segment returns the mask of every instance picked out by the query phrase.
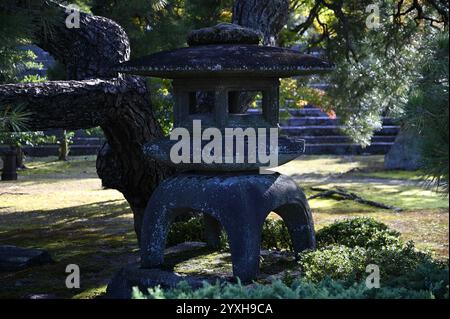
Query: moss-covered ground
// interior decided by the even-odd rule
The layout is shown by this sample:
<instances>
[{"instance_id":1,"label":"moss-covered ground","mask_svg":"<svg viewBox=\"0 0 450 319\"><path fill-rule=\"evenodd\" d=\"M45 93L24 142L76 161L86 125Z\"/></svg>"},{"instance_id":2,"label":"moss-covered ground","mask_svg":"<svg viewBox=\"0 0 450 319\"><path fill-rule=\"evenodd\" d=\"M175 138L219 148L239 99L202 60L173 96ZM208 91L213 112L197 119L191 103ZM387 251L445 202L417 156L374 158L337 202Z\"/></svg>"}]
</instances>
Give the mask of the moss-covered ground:
<instances>
[{"instance_id":1,"label":"moss-covered ground","mask_svg":"<svg viewBox=\"0 0 450 319\"><path fill-rule=\"evenodd\" d=\"M102 295L111 276L125 264L136 261L138 257L137 243L133 229L132 214L127 203L119 192L102 188L101 183L95 174L95 157L78 157L66 162L57 162L54 158L28 159L28 169L20 172L20 179L16 182L0 182L0 245L12 245L47 249L57 263L12 273L0 273L0 298L21 298L31 294L51 294L63 298L92 298ZM437 258L448 259L449 231L449 206L448 199L422 187L419 181L422 172L383 171L383 158L378 156L350 157L313 156L302 158L278 169L294 177L309 196L316 193L310 189L315 186L327 188L335 186L343 187L365 198L400 207L404 209L400 213L375 208L349 201L338 201L331 199L316 199L310 201L317 229L329 224L336 220L356 216L371 216L400 231L406 240L414 240L419 248L430 250ZM210 269L229 274L231 267L228 254L205 252L201 254L185 255L173 265L174 270L182 272L200 272ZM81 289L70 290L65 287L65 267L69 264L78 264L81 271ZM268 274L274 269L267 269ZM266 258L263 267L268 263Z\"/></svg>"}]
</instances>

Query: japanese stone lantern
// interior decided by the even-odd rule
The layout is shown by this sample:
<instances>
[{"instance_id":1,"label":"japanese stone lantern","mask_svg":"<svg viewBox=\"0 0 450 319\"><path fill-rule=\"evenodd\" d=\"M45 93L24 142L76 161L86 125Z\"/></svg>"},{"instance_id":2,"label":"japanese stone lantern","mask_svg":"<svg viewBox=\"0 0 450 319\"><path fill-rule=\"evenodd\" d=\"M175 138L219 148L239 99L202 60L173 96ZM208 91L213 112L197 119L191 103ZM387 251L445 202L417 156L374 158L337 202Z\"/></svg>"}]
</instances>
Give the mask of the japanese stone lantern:
<instances>
[{"instance_id":1,"label":"japanese stone lantern","mask_svg":"<svg viewBox=\"0 0 450 319\"><path fill-rule=\"evenodd\" d=\"M201 152L206 143L201 137L196 146L189 148L189 160L175 163L171 157L173 148L179 142L168 138L148 144L144 149L145 154L154 160L176 167L180 173L164 181L156 190L149 201L144 217L141 242L142 267L147 268L159 267L163 264L164 248L170 224L177 215L195 211L205 215L206 236L211 247L217 246L222 227L228 236L232 257L234 275L245 281L255 280L259 269L261 234L264 221L271 212L277 213L284 221L290 233L296 253L316 247L313 222L305 195L291 178L278 174L259 174L259 169L267 165L251 152L277 153L277 165L286 163L302 154L304 150L304 142L276 136L277 144L275 149L266 137L256 142L256 149L251 149L250 135L233 137L236 141L243 140L244 147L225 152L227 135L230 129L241 129L247 132L255 132L257 139L262 131L273 132L279 129L279 78L314 74L329 71L332 66L326 61L291 50L274 47L259 46L260 34L253 30L230 24L221 24L214 27L191 32L188 38L189 47L155 54L121 64L117 70L122 73L172 79L174 98L174 128L184 128L190 134L194 146L195 124L201 122L201 127L222 133L223 138L218 149L210 150L216 160L212 162L195 161L195 157ZM248 113L241 108L242 97L257 95L262 97L262 113Z\"/></svg>"},{"instance_id":2,"label":"japanese stone lantern","mask_svg":"<svg viewBox=\"0 0 450 319\"><path fill-rule=\"evenodd\" d=\"M12 181L17 180L18 177L17 172L17 153L15 150L9 149L2 154L0 152L0 156L2 156L3 163L3 167L1 176L1 180L4 181Z\"/></svg>"}]
</instances>

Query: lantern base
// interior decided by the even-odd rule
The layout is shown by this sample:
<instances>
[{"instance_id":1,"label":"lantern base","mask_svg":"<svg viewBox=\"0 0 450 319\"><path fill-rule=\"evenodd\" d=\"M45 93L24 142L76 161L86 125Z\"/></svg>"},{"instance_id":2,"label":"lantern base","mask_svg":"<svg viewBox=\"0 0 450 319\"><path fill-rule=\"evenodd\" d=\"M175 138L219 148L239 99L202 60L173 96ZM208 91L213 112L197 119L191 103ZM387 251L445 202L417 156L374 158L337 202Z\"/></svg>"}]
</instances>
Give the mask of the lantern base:
<instances>
[{"instance_id":1,"label":"lantern base","mask_svg":"<svg viewBox=\"0 0 450 319\"><path fill-rule=\"evenodd\" d=\"M295 253L299 253L304 250L315 248L315 236L312 216L305 196L303 192L290 177L278 174L268 175L259 175L252 173L211 175L205 174L182 174L168 179L161 184L152 195L144 215L141 242L141 259L142 267L147 269L158 268L163 265L165 244L171 222L178 216L190 212L201 213L207 215L206 232L210 247L217 245L222 226L227 234L231 251L234 276L239 278L244 282L249 282L255 279L259 272L261 238L264 221L271 212L277 213L284 221L290 233Z\"/></svg>"}]
</instances>

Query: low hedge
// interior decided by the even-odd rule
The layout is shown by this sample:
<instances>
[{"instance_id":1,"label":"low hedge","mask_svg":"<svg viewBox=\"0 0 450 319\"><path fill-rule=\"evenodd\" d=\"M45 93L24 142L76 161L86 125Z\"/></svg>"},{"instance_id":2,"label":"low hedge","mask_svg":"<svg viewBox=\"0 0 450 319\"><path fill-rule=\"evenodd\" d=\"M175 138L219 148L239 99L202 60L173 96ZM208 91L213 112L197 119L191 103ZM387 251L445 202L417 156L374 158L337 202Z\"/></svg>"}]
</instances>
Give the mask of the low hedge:
<instances>
[{"instance_id":1,"label":"low hedge","mask_svg":"<svg viewBox=\"0 0 450 319\"><path fill-rule=\"evenodd\" d=\"M194 299L213 298L243 298L247 299L274 298L334 298L338 299L383 298L417 298L421 299L436 298L449 298L449 280L448 265L433 260L430 255L416 249L413 242L402 242L399 233L391 229L386 225L369 218L357 218L336 222L317 232L318 250L306 251L300 254L298 264L301 274L300 278L291 278L288 274L284 280L267 285L256 284L249 286L239 284L205 284L202 289L192 290L186 283L170 290L154 289L145 294L136 290L135 298L190 298ZM291 248L288 231L281 220L267 220L264 226L263 237L263 247L281 250ZM183 222L182 226L177 226L171 231L176 233L179 240L187 236L191 238L202 234L202 222L196 217ZM366 268L370 264L379 266L381 289L368 289L364 283L367 277ZM185 233L184 228L188 229Z\"/></svg>"}]
</instances>

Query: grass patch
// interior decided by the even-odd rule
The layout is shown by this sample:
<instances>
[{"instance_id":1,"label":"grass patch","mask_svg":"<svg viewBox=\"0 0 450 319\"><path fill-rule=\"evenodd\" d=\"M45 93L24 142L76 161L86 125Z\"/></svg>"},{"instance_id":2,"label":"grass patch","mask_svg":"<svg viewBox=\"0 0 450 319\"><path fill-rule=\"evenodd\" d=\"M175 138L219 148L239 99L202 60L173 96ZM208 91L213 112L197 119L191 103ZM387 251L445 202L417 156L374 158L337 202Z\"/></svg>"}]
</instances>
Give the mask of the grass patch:
<instances>
[{"instance_id":1,"label":"grass patch","mask_svg":"<svg viewBox=\"0 0 450 319\"><path fill-rule=\"evenodd\" d=\"M276 169L278 171L291 176L300 175L305 176L314 175L319 176L321 175L326 176L340 174L344 174L356 169L361 170L373 169L382 170L384 163L384 157L376 155L374 156L309 156L302 156L295 160Z\"/></svg>"},{"instance_id":2,"label":"grass patch","mask_svg":"<svg viewBox=\"0 0 450 319\"><path fill-rule=\"evenodd\" d=\"M29 158L26 164L27 168L28 169L20 170L19 175L20 179L28 180L28 177L38 178L45 174L45 178L64 178L64 176L72 178L76 177L81 177L84 175L97 176L95 166L96 160L96 156L83 156L81 157L72 157L67 161L59 161L56 157L34 158Z\"/></svg>"},{"instance_id":3,"label":"grass patch","mask_svg":"<svg viewBox=\"0 0 450 319\"><path fill-rule=\"evenodd\" d=\"M449 204L448 199L432 191L421 188L417 186L393 185L387 185L379 183L373 183L355 182L347 183L329 183L313 185L328 189L338 186L357 194L365 199L380 202L385 204L402 208L404 210L419 210L442 209L449 209ZM334 211L335 213L356 212L372 212L383 211L378 208L373 207L346 200L341 201L332 199L315 199L310 201L311 208L315 211ZM304 188L307 195L309 196L317 193L312 191L308 186Z\"/></svg>"},{"instance_id":4,"label":"grass patch","mask_svg":"<svg viewBox=\"0 0 450 319\"><path fill-rule=\"evenodd\" d=\"M408 171L392 170L386 171L388 170L380 170L382 171L362 172L354 172L354 176L370 178L388 179L395 180L402 180L419 181L423 179L424 175L423 171L417 170L419 171Z\"/></svg>"},{"instance_id":5,"label":"grass patch","mask_svg":"<svg viewBox=\"0 0 450 319\"><path fill-rule=\"evenodd\" d=\"M137 259L137 243L133 228L132 216L127 205L123 203L105 203L101 205L90 205L42 212L36 211L22 214L16 213L0 215L0 223L3 231L0 237L0 244L34 248L42 248L48 250L57 263L40 267L35 267L14 273L0 273L0 298L21 298L30 294L54 294L59 297L70 298L77 296L94 296L109 280L114 273L131 260ZM65 267L69 264L78 264L81 272L81 289L68 290L65 286Z\"/></svg>"},{"instance_id":6,"label":"grass patch","mask_svg":"<svg viewBox=\"0 0 450 319\"><path fill-rule=\"evenodd\" d=\"M0 298L22 298L30 294L52 294L64 298L93 298L104 293L106 285L114 273L131 260L137 260L137 241L134 231L132 213L122 194L114 190L104 190L96 174L94 157L74 158L67 162L57 162L54 157L26 163L29 169L18 172L21 180L14 182L0 182L0 244L34 248L40 248L48 250L56 262L56 264L30 268L16 273L0 273ZM81 289L68 290L65 286L65 267L72 263L80 266L81 276Z\"/></svg>"}]
</instances>

